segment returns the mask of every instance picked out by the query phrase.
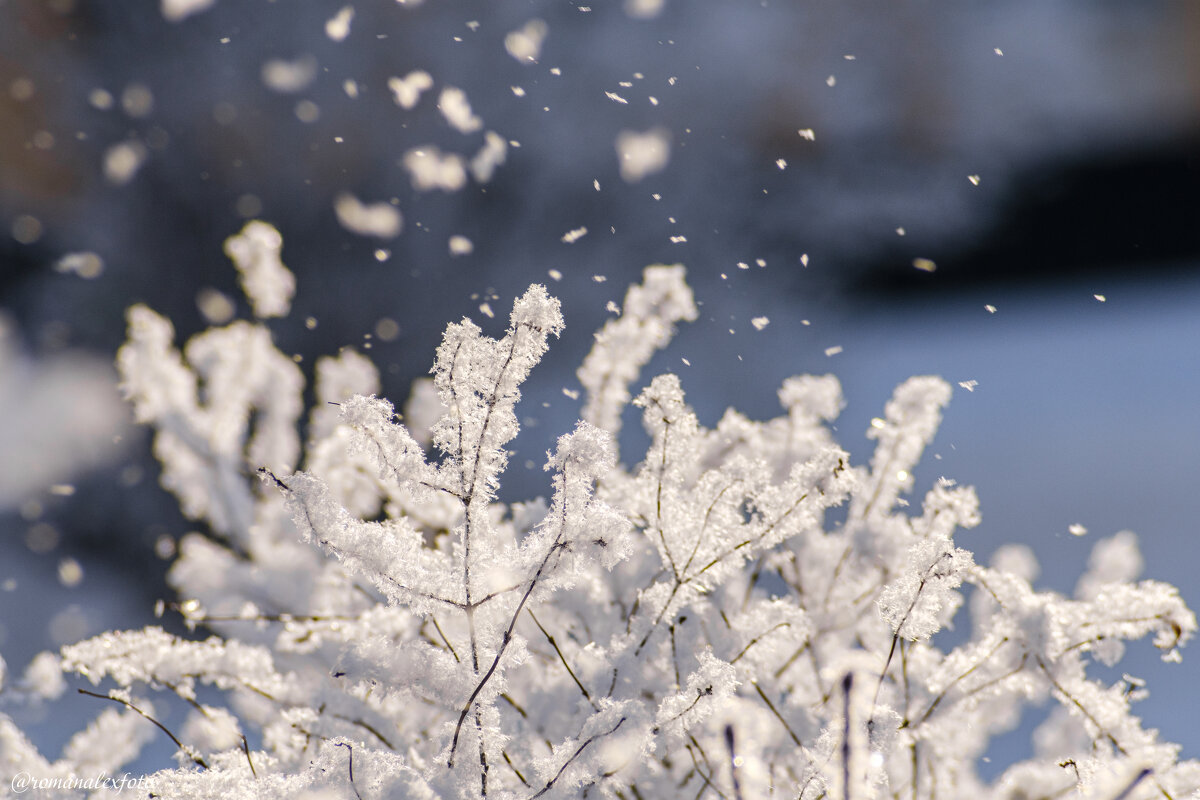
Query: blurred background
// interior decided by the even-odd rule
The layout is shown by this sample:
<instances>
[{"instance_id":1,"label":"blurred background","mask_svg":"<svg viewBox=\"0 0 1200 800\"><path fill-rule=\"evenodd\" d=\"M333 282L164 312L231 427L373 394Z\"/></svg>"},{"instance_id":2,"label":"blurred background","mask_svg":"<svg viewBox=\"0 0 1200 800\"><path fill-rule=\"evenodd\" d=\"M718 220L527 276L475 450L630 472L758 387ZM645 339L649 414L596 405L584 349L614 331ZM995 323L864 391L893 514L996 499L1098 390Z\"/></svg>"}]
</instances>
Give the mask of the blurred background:
<instances>
[{"instance_id":1,"label":"blurred background","mask_svg":"<svg viewBox=\"0 0 1200 800\"><path fill-rule=\"evenodd\" d=\"M978 487L984 523L959 538L983 563L1004 542L1027 543L1042 560L1041 586L1071 592L1095 540L1129 528L1140 535L1148 576L1172 582L1198 608L1200 323L1200 10L1194 2L1017 1L1001 4L639 0L579 1L367 0L297 3L262 0L0 0L0 651L15 674L38 652L111 628L151 625L174 541L192 527L159 485L148 439L120 400L111 360L124 337L124 309L141 301L174 320L180 342L217 320L250 313L221 243L255 217L277 226L299 287L290 317L269 322L282 351L297 354L309 378L315 358L353 345L373 357L398 405L431 364L444 324L466 315L498 335L516 294L538 281L562 299L568 328L529 382L504 497L517 500L548 492L543 453L579 414L574 372L614 302L650 263L686 263L702 313L645 372L678 371L703 424L713 425L730 404L760 420L780 413L774 390L794 373L837 374L848 398L837 436L860 463L872 453L864 434L897 383L914 374L942 374L956 393L917 477L916 502L941 474ZM1148 643L1137 643L1117 669L1148 680L1150 695L1137 709L1188 757L1200 757L1196 653L1164 666ZM99 707L71 695L34 726L47 756ZM397 235L337 213L347 196L397 209L404 229ZM1031 714L1022 730L1000 741L985 775L1027 753ZM627 414L624 456L636 462L644 441ZM141 767L168 766L169 745ZM470 109L441 92L461 88Z\"/></svg>"}]
</instances>

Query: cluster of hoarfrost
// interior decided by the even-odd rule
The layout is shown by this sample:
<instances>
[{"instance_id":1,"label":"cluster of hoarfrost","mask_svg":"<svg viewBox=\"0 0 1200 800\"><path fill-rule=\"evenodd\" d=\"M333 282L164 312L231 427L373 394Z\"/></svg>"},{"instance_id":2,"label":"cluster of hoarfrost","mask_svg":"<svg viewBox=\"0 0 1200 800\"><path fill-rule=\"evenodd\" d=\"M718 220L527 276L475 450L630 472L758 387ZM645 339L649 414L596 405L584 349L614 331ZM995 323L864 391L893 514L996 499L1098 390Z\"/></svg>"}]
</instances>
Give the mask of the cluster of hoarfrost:
<instances>
[{"instance_id":1,"label":"cluster of hoarfrost","mask_svg":"<svg viewBox=\"0 0 1200 800\"><path fill-rule=\"evenodd\" d=\"M840 385L832 376L790 378L779 391L783 415L758 423L730 409L712 430L697 421L677 375L658 375L633 395L641 368L697 310L681 266L649 266L578 372L587 396L581 420L546 457L553 496L509 505L498 502L523 383L564 325L558 302L536 285L515 301L506 334L492 339L468 319L448 326L428 382L419 384L406 421L379 394L379 377L370 361L350 349L319 361L307 443L298 438L304 380L261 322L238 322L197 335L179 352L169 322L142 305L129 310L129 338L117 357L124 388L140 421L154 427L163 483L207 530L184 537L169 577L181 598L167 607L208 638L180 638L159 628L109 633L40 657L3 691L9 703L62 694L62 671L85 677L111 705L51 763L39 754L6 715L0 715L0 773L54 777L120 768L154 735L150 692L172 692L192 705L191 718L174 732L181 764L147 776L150 796L178 798L670 798L1185 797L1200 789L1200 763L1183 761L1129 710L1144 691L1134 678L1110 686L1087 675L1090 662L1117 662L1125 641L1149 636L1169 661L1197 627L1173 586L1136 579L1140 561L1129 533L1101 542L1074 598L1032 588L1036 566L1027 550L1002 549L991 567L980 566L954 536L979 522L975 492L943 478L909 512L914 467L936 431L951 388L937 377L916 377L901 385L869 432L878 445L869 465L855 465L828 427L843 406ZM1036 755L986 784L975 771L991 737L1015 727L1022 706L1050 700L1058 706L1035 736ZM276 241L255 227L230 243L248 288L277 300L259 315L284 312L291 287L275 266ZM624 467L614 436L631 401L651 440L639 464ZM969 617L970 638L945 653L931 637L958 615ZM243 261L271 265L265 281Z\"/></svg>"}]
</instances>

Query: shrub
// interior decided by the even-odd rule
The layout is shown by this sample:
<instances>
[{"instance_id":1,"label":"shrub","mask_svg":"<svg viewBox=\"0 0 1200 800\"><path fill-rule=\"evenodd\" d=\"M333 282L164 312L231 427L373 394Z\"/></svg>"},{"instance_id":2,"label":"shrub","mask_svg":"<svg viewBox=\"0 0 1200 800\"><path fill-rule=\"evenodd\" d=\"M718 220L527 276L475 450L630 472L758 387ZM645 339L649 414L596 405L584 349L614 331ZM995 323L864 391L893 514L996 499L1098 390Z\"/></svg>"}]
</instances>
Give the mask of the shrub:
<instances>
[{"instance_id":1,"label":"shrub","mask_svg":"<svg viewBox=\"0 0 1200 800\"><path fill-rule=\"evenodd\" d=\"M1032 589L1033 557L1025 548L1003 548L990 567L978 565L953 535L979 522L975 490L942 478L910 512L913 469L936 430L951 387L937 377L915 377L900 385L869 433L878 444L869 465L855 465L830 434L843 398L833 375L791 377L778 391L784 414L758 423L730 409L712 430L698 423L676 375L660 375L631 397L641 369L696 307L679 265L649 267L578 372L587 394L581 420L547 456L554 496L511 505L498 502L522 384L564 325L558 302L536 285L515 301L506 334L493 340L469 320L447 326L429 382L418 382L403 418L380 396L374 365L351 349L319 361L306 445L300 447L303 377L261 322L240 321L201 333L177 352L171 323L144 306L129 309L129 338L117 357L123 385L140 421L153 427L163 484L207 531L184 538L169 577L182 599L169 607L209 638L183 639L158 628L108 633L38 658L7 695L61 695L63 670L104 686L113 703L50 764L0 715L3 772L58 780L122 767L156 731L147 690L172 692L193 706L177 736L180 765L145 779L153 797L362 798L597 797L636 798L1181 797L1200 788L1200 764L1182 761L1129 711L1143 690L1133 678L1110 686L1087 676L1090 662L1117 663L1125 641L1149 635L1170 661L1197 627L1173 586L1130 579L1137 542L1128 534L1101 541L1073 598ZM989 786L975 772L992 736L1015 727L1023 706L1049 698L1059 705L1035 734L1036 758L1011 765ZM632 470L620 462L615 437L631 398L651 441ZM292 283L283 279L244 282L256 307L286 314ZM956 619L970 635L945 653L934 636ZM200 702L199 686L216 687L226 704ZM240 242L279 244L247 229Z\"/></svg>"}]
</instances>

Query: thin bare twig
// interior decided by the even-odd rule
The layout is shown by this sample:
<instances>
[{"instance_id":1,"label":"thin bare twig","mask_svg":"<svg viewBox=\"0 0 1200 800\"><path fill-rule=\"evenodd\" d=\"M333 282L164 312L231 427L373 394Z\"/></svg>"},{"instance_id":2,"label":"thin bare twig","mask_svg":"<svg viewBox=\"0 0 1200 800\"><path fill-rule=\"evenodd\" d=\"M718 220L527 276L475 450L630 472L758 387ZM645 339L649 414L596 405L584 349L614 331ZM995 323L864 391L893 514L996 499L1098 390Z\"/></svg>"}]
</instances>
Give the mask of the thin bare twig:
<instances>
[{"instance_id":1,"label":"thin bare twig","mask_svg":"<svg viewBox=\"0 0 1200 800\"><path fill-rule=\"evenodd\" d=\"M88 696L107 700L118 703L134 711L163 731L172 741L180 751L184 752L199 766L208 770L209 766L202 756L193 752L184 746L174 734L160 722L132 703L121 698L93 692L79 688L78 693Z\"/></svg>"}]
</instances>

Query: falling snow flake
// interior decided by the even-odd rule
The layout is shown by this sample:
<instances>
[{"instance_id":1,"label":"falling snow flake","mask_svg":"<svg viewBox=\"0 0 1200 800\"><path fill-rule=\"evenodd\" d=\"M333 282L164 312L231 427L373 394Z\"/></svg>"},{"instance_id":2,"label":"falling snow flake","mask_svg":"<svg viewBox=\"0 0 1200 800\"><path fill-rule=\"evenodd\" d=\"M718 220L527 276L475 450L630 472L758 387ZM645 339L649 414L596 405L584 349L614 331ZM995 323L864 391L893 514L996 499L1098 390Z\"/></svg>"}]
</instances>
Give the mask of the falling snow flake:
<instances>
[{"instance_id":1,"label":"falling snow flake","mask_svg":"<svg viewBox=\"0 0 1200 800\"><path fill-rule=\"evenodd\" d=\"M345 6L332 18L325 23L325 30L327 37L336 42L340 42L346 39L350 32L350 28L354 17L355 12L353 6Z\"/></svg>"},{"instance_id":2,"label":"falling snow flake","mask_svg":"<svg viewBox=\"0 0 1200 800\"><path fill-rule=\"evenodd\" d=\"M388 79L388 87L391 91L397 105L407 110L414 108L418 101L421 94L433 86L433 80L429 73L419 70L408 73L404 78L392 77Z\"/></svg>"},{"instance_id":3,"label":"falling snow flake","mask_svg":"<svg viewBox=\"0 0 1200 800\"><path fill-rule=\"evenodd\" d=\"M401 232L403 225L402 214L394 207L385 201L366 205L349 192L342 192L335 198L334 209L338 222L344 229L360 235L381 238L393 238Z\"/></svg>"},{"instance_id":4,"label":"falling snow flake","mask_svg":"<svg viewBox=\"0 0 1200 800\"><path fill-rule=\"evenodd\" d=\"M618 135L615 142L621 177L628 183L638 182L648 175L661 171L667 165L670 155L670 133L664 128L654 128L645 132L625 130Z\"/></svg>"},{"instance_id":5,"label":"falling snow flake","mask_svg":"<svg viewBox=\"0 0 1200 800\"><path fill-rule=\"evenodd\" d=\"M548 32L548 26L543 20L533 19L528 22L520 29L511 32L506 35L504 42L505 48L509 55L518 61L525 64L536 63L539 57L542 46Z\"/></svg>"}]
</instances>

